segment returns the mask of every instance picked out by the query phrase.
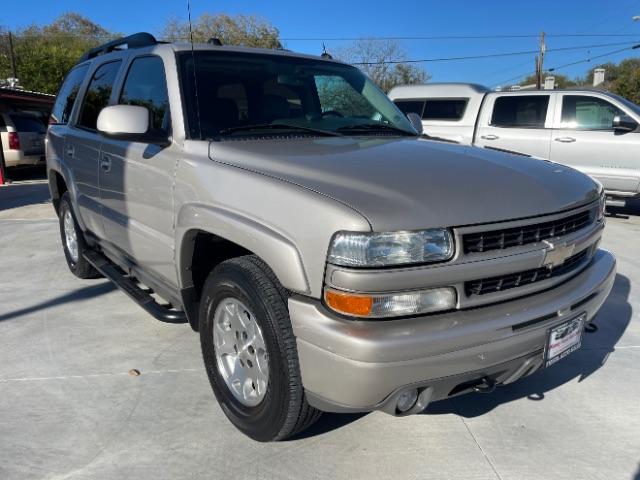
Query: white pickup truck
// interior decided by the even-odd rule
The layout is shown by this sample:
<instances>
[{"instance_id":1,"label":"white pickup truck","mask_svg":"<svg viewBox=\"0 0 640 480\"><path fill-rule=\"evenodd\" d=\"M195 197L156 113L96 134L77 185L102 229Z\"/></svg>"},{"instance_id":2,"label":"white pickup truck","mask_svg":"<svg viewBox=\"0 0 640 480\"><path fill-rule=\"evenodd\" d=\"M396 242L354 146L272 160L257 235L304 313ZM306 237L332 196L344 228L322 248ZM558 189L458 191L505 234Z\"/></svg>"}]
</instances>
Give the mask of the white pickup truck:
<instances>
[{"instance_id":1,"label":"white pickup truck","mask_svg":"<svg viewBox=\"0 0 640 480\"><path fill-rule=\"evenodd\" d=\"M525 90L510 92L495 92L476 84L447 83L401 86L391 90L388 95L404 113L416 113L421 116L424 132L429 135L480 147L519 153L568 165L589 174L604 185L609 205L624 206L626 200L640 195L640 106L609 92L598 90Z\"/></svg>"}]
</instances>

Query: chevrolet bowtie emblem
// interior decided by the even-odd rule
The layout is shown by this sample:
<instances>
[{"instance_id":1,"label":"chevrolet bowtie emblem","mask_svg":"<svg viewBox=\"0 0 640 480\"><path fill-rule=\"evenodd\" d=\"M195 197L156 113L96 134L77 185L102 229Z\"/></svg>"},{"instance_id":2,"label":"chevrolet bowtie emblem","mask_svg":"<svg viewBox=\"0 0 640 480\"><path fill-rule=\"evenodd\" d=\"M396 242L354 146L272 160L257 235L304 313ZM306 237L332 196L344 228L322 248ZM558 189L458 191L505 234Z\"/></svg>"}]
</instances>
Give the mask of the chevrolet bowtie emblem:
<instances>
[{"instance_id":1,"label":"chevrolet bowtie emblem","mask_svg":"<svg viewBox=\"0 0 640 480\"><path fill-rule=\"evenodd\" d=\"M546 267L551 268L556 267L564 263L564 261L572 255L575 248L575 244L555 244L544 239L543 242L547 247L543 264Z\"/></svg>"}]
</instances>

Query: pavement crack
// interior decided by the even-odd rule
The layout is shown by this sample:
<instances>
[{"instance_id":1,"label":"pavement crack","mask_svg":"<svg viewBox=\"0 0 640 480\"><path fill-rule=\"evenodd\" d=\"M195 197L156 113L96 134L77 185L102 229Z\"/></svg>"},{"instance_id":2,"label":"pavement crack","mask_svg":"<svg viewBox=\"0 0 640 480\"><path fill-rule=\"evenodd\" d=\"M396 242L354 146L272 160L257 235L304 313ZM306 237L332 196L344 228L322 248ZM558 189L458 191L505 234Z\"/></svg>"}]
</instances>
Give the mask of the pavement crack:
<instances>
[{"instance_id":1,"label":"pavement crack","mask_svg":"<svg viewBox=\"0 0 640 480\"><path fill-rule=\"evenodd\" d=\"M486 461L491 468L495 475L498 480L503 480L501 476L498 472L495 466L485 451L480 444L462 415L460 413L455 403L451 398L449 400L453 406L456 413L462 422L465 428L469 434L484 457Z\"/></svg>"}]
</instances>

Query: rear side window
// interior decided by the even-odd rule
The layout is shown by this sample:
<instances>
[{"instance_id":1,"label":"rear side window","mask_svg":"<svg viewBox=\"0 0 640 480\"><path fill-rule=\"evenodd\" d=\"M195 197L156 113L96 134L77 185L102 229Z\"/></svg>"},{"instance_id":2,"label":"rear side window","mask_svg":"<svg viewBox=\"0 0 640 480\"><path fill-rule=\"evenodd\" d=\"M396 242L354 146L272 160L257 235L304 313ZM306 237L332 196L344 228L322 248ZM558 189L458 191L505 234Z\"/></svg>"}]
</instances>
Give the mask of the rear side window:
<instances>
[{"instance_id":1,"label":"rear side window","mask_svg":"<svg viewBox=\"0 0 640 480\"><path fill-rule=\"evenodd\" d=\"M422 100L395 100L394 102L396 105L405 115L409 113L415 113L422 117L425 102Z\"/></svg>"},{"instance_id":2,"label":"rear side window","mask_svg":"<svg viewBox=\"0 0 640 480\"><path fill-rule=\"evenodd\" d=\"M63 83L57 96L51 113L50 120L50 124L64 124L68 123L71 113L81 85L84 79L88 69L88 65L82 65L72 70L67 76Z\"/></svg>"},{"instance_id":3,"label":"rear side window","mask_svg":"<svg viewBox=\"0 0 640 480\"><path fill-rule=\"evenodd\" d=\"M10 114L9 116L17 132L25 132L42 133L46 133L46 128L43 122L39 119L35 117L31 116L14 114Z\"/></svg>"},{"instance_id":4,"label":"rear side window","mask_svg":"<svg viewBox=\"0 0 640 480\"><path fill-rule=\"evenodd\" d=\"M134 105L146 107L150 113L150 124L152 129L168 132L170 123L169 106L165 72L162 60L158 56L138 57L131 64L119 100L120 104Z\"/></svg>"},{"instance_id":5,"label":"rear side window","mask_svg":"<svg viewBox=\"0 0 640 480\"><path fill-rule=\"evenodd\" d=\"M81 109L78 125L87 129L96 130L97 118L101 110L108 105L114 82L120 67L122 61L116 61L101 65L95 72L87 89Z\"/></svg>"},{"instance_id":6,"label":"rear side window","mask_svg":"<svg viewBox=\"0 0 640 480\"><path fill-rule=\"evenodd\" d=\"M424 120L441 120L456 121L462 118L466 109L468 99L433 99L427 100L422 117Z\"/></svg>"},{"instance_id":7,"label":"rear side window","mask_svg":"<svg viewBox=\"0 0 640 480\"><path fill-rule=\"evenodd\" d=\"M613 120L616 115L625 115L622 111L610 103L597 97L574 95L566 95L563 97L562 114L562 128L596 130L611 130L613 127Z\"/></svg>"},{"instance_id":8,"label":"rear side window","mask_svg":"<svg viewBox=\"0 0 640 480\"><path fill-rule=\"evenodd\" d=\"M547 112L549 100L549 95L515 95L499 97L495 100L491 123L492 126L517 128L544 128Z\"/></svg>"}]
</instances>

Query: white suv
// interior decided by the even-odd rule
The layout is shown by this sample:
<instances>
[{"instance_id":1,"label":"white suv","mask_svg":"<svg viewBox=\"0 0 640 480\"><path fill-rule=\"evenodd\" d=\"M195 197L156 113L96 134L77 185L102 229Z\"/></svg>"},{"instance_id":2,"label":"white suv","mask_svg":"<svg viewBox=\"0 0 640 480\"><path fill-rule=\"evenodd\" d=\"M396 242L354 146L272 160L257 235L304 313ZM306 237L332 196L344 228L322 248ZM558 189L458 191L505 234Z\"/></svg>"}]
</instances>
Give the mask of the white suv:
<instances>
[{"instance_id":1,"label":"white suv","mask_svg":"<svg viewBox=\"0 0 640 480\"><path fill-rule=\"evenodd\" d=\"M0 134L6 167L11 167L25 165L45 165L44 141L46 132L46 126L42 119L33 113L15 111L0 113Z\"/></svg>"}]
</instances>

